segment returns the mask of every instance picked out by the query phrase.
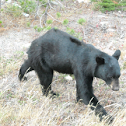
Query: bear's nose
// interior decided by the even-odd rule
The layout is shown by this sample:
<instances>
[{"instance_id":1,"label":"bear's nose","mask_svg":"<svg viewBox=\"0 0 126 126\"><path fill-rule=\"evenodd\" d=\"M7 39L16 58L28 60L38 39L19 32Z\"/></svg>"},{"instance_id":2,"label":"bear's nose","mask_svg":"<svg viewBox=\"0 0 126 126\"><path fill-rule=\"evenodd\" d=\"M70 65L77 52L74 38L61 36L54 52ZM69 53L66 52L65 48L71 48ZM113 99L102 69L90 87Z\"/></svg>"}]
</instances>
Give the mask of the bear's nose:
<instances>
[{"instance_id":1,"label":"bear's nose","mask_svg":"<svg viewBox=\"0 0 126 126\"><path fill-rule=\"evenodd\" d=\"M112 87L112 90L115 91L119 91L119 87Z\"/></svg>"},{"instance_id":2,"label":"bear's nose","mask_svg":"<svg viewBox=\"0 0 126 126\"><path fill-rule=\"evenodd\" d=\"M119 91L119 80L117 79L113 79L110 85L112 90L115 91Z\"/></svg>"}]
</instances>

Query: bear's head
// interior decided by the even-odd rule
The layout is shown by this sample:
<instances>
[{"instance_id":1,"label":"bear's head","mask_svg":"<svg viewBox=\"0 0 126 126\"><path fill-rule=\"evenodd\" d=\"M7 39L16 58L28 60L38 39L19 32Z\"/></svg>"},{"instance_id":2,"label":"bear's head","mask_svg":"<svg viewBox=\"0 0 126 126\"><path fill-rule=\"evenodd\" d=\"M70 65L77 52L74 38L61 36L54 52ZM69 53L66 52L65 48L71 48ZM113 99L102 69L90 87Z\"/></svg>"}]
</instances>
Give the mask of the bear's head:
<instances>
[{"instance_id":1,"label":"bear's head","mask_svg":"<svg viewBox=\"0 0 126 126\"><path fill-rule=\"evenodd\" d=\"M118 61L119 58L121 53L120 50L116 50L114 54L111 56L107 55L106 53L102 53L102 55L97 57L96 56L96 61L97 65L95 71L94 76L102 79L106 82L107 86L108 85L113 89L111 90L118 91L119 89L119 83L120 71L120 67Z\"/></svg>"}]
</instances>

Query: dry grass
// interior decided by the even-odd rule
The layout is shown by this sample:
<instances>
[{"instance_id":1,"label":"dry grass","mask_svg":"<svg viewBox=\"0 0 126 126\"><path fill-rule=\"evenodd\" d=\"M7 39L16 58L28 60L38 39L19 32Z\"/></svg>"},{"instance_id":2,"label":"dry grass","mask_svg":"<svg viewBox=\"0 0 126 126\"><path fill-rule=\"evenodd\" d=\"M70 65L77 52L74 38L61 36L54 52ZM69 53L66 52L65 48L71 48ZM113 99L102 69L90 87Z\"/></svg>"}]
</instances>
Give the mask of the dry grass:
<instances>
[{"instance_id":1,"label":"dry grass","mask_svg":"<svg viewBox=\"0 0 126 126\"><path fill-rule=\"evenodd\" d=\"M0 66L0 78L5 75L7 74L14 73L15 70L18 70L18 68L20 64L20 62L19 62L23 55L24 55L23 51L18 51L14 53L14 55L8 58L7 58L3 56L0 57L0 63L1 61Z\"/></svg>"},{"instance_id":2,"label":"dry grass","mask_svg":"<svg viewBox=\"0 0 126 126\"><path fill-rule=\"evenodd\" d=\"M32 73L32 78L28 79L27 83L26 81L21 83L17 81L17 77L16 76L12 79L11 75L10 77L6 76L1 82L0 87L0 124L3 126L28 126L26 125L35 126L88 126L86 125L95 126L107 126L104 121L99 123L99 119L95 116L93 111L91 111L88 107L81 103L76 103L75 96L75 81L68 81L64 79L64 75L60 75L57 73L55 73L54 80L52 85L53 89L59 93L59 97L53 98L53 99L48 97L42 96L42 94L38 79L34 73ZM108 108L110 114L115 116L115 119L112 125L113 126L122 126L126 125L126 108L116 103L114 104L106 105L106 109ZM100 89L99 87L98 90ZM110 109L113 108L115 109Z\"/></svg>"}]
</instances>

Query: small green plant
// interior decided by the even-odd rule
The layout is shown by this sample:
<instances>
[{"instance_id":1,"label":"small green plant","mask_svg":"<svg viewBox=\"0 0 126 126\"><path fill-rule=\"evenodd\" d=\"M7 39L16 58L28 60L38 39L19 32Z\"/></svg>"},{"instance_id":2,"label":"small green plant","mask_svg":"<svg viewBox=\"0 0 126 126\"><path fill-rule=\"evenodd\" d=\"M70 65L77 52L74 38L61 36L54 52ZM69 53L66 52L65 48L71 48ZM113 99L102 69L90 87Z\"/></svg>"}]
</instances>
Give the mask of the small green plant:
<instances>
[{"instance_id":1,"label":"small green plant","mask_svg":"<svg viewBox=\"0 0 126 126\"><path fill-rule=\"evenodd\" d=\"M68 27L67 26L66 32L74 36L80 40L82 40L83 39L80 33L79 32L75 32L75 30Z\"/></svg>"},{"instance_id":2,"label":"small green plant","mask_svg":"<svg viewBox=\"0 0 126 126\"><path fill-rule=\"evenodd\" d=\"M1 23L3 23L0 19L0 27L4 27L5 26Z\"/></svg>"},{"instance_id":3,"label":"small green plant","mask_svg":"<svg viewBox=\"0 0 126 126\"><path fill-rule=\"evenodd\" d=\"M69 23L68 19L66 19L63 21L63 25L67 25Z\"/></svg>"},{"instance_id":4,"label":"small green plant","mask_svg":"<svg viewBox=\"0 0 126 126\"><path fill-rule=\"evenodd\" d=\"M40 28L39 26L37 29L38 32L41 32L42 30L41 26Z\"/></svg>"},{"instance_id":5,"label":"small green plant","mask_svg":"<svg viewBox=\"0 0 126 126\"><path fill-rule=\"evenodd\" d=\"M70 31L71 36L72 35L76 34L75 33L75 32L72 28Z\"/></svg>"},{"instance_id":6,"label":"small green plant","mask_svg":"<svg viewBox=\"0 0 126 126\"><path fill-rule=\"evenodd\" d=\"M38 27L36 26L34 26L34 28L36 31Z\"/></svg>"},{"instance_id":7,"label":"small green plant","mask_svg":"<svg viewBox=\"0 0 126 126\"><path fill-rule=\"evenodd\" d=\"M51 26L47 26L46 29L49 30L51 29Z\"/></svg>"},{"instance_id":8,"label":"small green plant","mask_svg":"<svg viewBox=\"0 0 126 126\"><path fill-rule=\"evenodd\" d=\"M47 20L46 23L48 24L52 24L53 21L51 20Z\"/></svg>"},{"instance_id":9,"label":"small green plant","mask_svg":"<svg viewBox=\"0 0 126 126\"><path fill-rule=\"evenodd\" d=\"M74 35L75 34L75 30L71 29L68 27L67 26L67 31L69 34Z\"/></svg>"},{"instance_id":10,"label":"small green plant","mask_svg":"<svg viewBox=\"0 0 126 126\"><path fill-rule=\"evenodd\" d=\"M27 22L27 27L30 27L30 22Z\"/></svg>"},{"instance_id":11,"label":"small green plant","mask_svg":"<svg viewBox=\"0 0 126 126\"><path fill-rule=\"evenodd\" d=\"M57 18L60 18L61 17L61 13L59 12L57 12Z\"/></svg>"},{"instance_id":12,"label":"small green plant","mask_svg":"<svg viewBox=\"0 0 126 126\"><path fill-rule=\"evenodd\" d=\"M84 18L80 18L78 21L79 24L83 25L86 21Z\"/></svg>"},{"instance_id":13,"label":"small green plant","mask_svg":"<svg viewBox=\"0 0 126 126\"><path fill-rule=\"evenodd\" d=\"M4 10L2 7L1 12Z\"/></svg>"},{"instance_id":14,"label":"small green plant","mask_svg":"<svg viewBox=\"0 0 126 126\"><path fill-rule=\"evenodd\" d=\"M34 28L36 31L40 32L44 29L43 28L36 26L34 26Z\"/></svg>"}]
</instances>

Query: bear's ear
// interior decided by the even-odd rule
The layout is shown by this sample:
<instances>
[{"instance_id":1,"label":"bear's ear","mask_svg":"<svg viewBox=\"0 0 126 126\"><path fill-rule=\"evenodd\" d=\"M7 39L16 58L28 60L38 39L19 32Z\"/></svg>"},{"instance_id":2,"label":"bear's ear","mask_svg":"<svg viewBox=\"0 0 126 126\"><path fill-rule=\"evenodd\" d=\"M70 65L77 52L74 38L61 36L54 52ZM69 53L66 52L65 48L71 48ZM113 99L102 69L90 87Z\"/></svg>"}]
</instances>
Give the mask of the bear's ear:
<instances>
[{"instance_id":1,"label":"bear's ear","mask_svg":"<svg viewBox=\"0 0 126 126\"><path fill-rule=\"evenodd\" d=\"M120 56L121 52L120 50L116 50L114 54L112 56L118 60Z\"/></svg>"},{"instance_id":2,"label":"bear's ear","mask_svg":"<svg viewBox=\"0 0 126 126\"><path fill-rule=\"evenodd\" d=\"M100 65L105 63L105 62L104 58L100 57L96 57L96 61L98 65L99 64Z\"/></svg>"}]
</instances>

